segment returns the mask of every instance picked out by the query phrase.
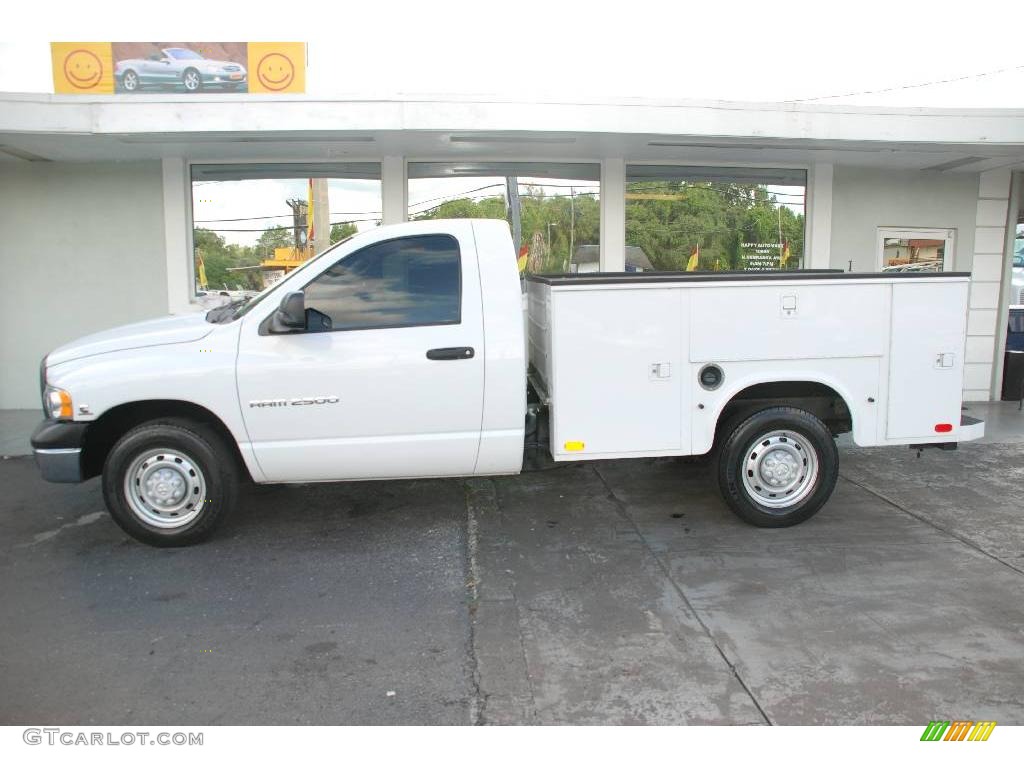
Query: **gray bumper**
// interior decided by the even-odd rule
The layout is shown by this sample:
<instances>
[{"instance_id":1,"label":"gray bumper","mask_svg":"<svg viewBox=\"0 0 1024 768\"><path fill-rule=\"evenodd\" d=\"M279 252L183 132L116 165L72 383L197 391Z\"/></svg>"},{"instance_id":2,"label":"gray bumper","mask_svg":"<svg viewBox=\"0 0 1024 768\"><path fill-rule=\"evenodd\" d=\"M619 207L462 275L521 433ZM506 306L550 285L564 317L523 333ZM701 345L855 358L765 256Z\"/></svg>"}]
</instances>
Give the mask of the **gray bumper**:
<instances>
[{"instance_id":1,"label":"gray bumper","mask_svg":"<svg viewBox=\"0 0 1024 768\"><path fill-rule=\"evenodd\" d=\"M44 479L53 482L81 482L84 478L81 460L85 434L89 423L43 420L32 435L31 442L36 463Z\"/></svg>"},{"instance_id":2,"label":"gray bumper","mask_svg":"<svg viewBox=\"0 0 1024 768\"><path fill-rule=\"evenodd\" d=\"M51 482L72 483L82 482L81 456L82 448L60 448L58 449L33 449L34 457L43 479Z\"/></svg>"}]
</instances>

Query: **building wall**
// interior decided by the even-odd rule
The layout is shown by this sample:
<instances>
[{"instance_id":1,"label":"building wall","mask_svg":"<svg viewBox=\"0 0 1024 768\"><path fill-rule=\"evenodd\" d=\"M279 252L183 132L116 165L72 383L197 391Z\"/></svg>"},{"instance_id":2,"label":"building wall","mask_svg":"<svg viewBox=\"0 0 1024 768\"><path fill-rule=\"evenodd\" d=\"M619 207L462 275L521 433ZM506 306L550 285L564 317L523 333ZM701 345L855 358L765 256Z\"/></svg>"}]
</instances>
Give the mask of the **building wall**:
<instances>
[{"instance_id":1,"label":"building wall","mask_svg":"<svg viewBox=\"0 0 1024 768\"><path fill-rule=\"evenodd\" d=\"M161 165L159 161L120 163L5 163L0 169L0 264L4 297L0 307L0 408L39 408L38 367L41 357L53 348L82 335L117 325L167 313L168 301Z\"/></svg>"},{"instance_id":2,"label":"building wall","mask_svg":"<svg viewBox=\"0 0 1024 768\"><path fill-rule=\"evenodd\" d=\"M974 238L979 179L978 174L891 170L842 166L834 167L832 194L831 267L847 270L852 259L854 271L874 271L878 270L877 227L936 228L952 228L956 230L954 269L958 271L970 271L974 252Z\"/></svg>"}]
</instances>

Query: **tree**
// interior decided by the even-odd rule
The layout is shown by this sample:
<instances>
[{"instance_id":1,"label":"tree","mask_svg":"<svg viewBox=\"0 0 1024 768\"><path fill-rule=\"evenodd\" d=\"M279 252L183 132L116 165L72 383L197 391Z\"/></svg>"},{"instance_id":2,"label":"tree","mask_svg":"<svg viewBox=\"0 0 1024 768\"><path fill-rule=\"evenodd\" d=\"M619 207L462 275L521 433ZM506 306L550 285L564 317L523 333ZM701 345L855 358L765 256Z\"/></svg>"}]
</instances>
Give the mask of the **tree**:
<instances>
[{"instance_id":1,"label":"tree","mask_svg":"<svg viewBox=\"0 0 1024 768\"><path fill-rule=\"evenodd\" d=\"M358 232L356 224L349 222L332 224L330 234L330 243L333 244L352 236Z\"/></svg>"}]
</instances>

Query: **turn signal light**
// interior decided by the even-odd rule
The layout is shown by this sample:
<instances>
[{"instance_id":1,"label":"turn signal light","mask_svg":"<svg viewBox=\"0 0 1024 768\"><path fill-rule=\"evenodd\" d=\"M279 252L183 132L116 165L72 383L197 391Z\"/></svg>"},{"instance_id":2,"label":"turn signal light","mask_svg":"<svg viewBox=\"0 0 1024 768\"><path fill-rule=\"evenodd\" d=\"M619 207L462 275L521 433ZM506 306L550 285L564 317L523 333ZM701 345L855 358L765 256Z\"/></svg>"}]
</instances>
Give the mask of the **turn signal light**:
<instances>
[{"instance_id":1,"label":"turn signal light","mask_svg":"<svg viewBox=\"0 0 1024 768\"><path fill-rule=\"evenodd\" d=\"M936 424L934 428L936 433L948 433L953 431L953 425L948 423L940 423Z\"/></svg>"},{"instance_id":2,"label":"turn signal light","mask_svg":"<svg viewBox=\"0 0 1024 768\"><path fill-rule=\"evenodd\" d=\"M49 417L53 419L73 419L72 402L71 395L65 390L49 387L46 392L46 400Z\"/></svg>"}]
</instances>

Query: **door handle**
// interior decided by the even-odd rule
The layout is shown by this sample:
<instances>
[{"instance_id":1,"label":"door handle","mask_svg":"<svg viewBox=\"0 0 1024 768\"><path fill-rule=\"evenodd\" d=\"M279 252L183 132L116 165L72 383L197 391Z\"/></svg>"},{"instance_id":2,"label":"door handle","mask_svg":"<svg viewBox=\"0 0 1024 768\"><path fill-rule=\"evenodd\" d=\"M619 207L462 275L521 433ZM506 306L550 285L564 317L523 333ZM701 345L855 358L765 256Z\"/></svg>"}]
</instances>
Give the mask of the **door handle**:
<instances>
[{"instance_id":1,"label":"door handle","mask_svg":"<svg viewBox=\"0 0 1024 768\"><path fill-rule=\"evenodd\" d=\"M446 348L439 348L431 349L426 352L426 357L431 360L449 360L470 359L474 357L476 351L471 347L448 347Z\"/></svg>"}]
</instances>

